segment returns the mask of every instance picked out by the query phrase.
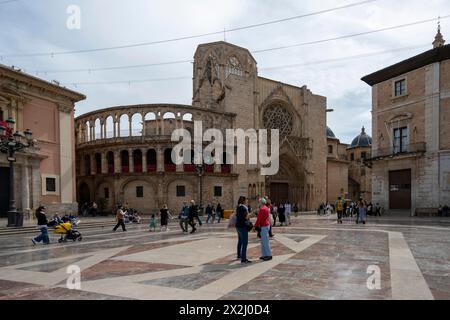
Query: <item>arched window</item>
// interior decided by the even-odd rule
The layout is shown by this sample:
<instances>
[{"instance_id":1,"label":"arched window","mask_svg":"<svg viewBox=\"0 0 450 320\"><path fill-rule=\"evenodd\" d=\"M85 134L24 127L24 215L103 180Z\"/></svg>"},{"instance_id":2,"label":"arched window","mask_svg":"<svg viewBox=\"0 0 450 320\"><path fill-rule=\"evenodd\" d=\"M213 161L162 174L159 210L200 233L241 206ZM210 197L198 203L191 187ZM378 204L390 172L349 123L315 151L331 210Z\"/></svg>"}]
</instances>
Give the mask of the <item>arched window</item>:
<instances>
[{"instance_id":1,"label":"arched window","mask_svg":"<svg viewBox=\"0 0 450 320\"><path fill-rule=\"evenodd\" d=\"M97 118L94 123L94 136L93 140L96 140L101 139L102 133L101 134L102 127L100 119Z\"/></svg>"},{"instance_id":2,"label":"arched window","mask_svg":"<svg viewBox=\"0 0 450 320\"><path fill-rule=\"evenodd\" d=\"M110 150L107 154L107 159L108 173L114 173L115 170L114 165L114 153L111 151Z\"/></svg>"},{"instance_id":3,"label":"arched window","mask_svg":"<svg viewBox=\"0 0 450 320\"><path fill-rule=\"evenodd\" d=\"M280 104L274 104L265 109L263 116L263 124L266 129L279 129L279 135L280 139L290 135L293 129L293 117L291 113L285 108Z\"/></svg>"},{"instance_id":4,"label":"arched window","mask_svg":"<svg viewBox=\"0 0 450 320\"><path fill-rule=\"evenodd\" d=\"M133 151L133 158L134 172L140 173L143 171L142 168L142 151L139 149Z\"/></svg>"},{"instance_id":5,"label":"arched window","mask_svg":"<svg viewBox=\"0 0 450 320\"><path fill-rule=\"evenodd\" d=\"M230 57L227 63L225 71L225 78L226 78L231 74L237 75L238 76L242 76L243 74L243 69L241 64L238 59L234 56L233 56L231 57Z\"/></svg>"},{"instance_id":6,"label":"arched window","mask_svg":"<svg viewBox=\"0 0 450 320\"><path fill-rule=\"evenodd\" d=\"M164 168L166 172L174 172L176 171L176 167L175 163L173 163L171 154L172 152L172 148L169 148L164 151Z\"/></svg>"},{"instance_id":7,"label":"arched window","mask_svg":"<svg viewBox=\"0 0 450 320\"><path fill-rule=\"evenodd\" d=\"M157 168L157 155L156 150L152 149L149 149L147 152L147 171L150 172L156 172Z\"/></svg>"},{"instance_id":8,"label":"arched window","mask_svg":"<svg viewBox=\"0 0 450 320\"><path fill-rule=\"evenodd\" d=\"M122 137L128 137L130 136L129 123L129 118L127 114L123 114L120 118L119 120L120 122L120 129L119 136Z\"/></svg>"},{"instance_id":9,"label":"arched window","mask_svg":"<svg viewBox=\"0 0 450 320\"><path fill-rule=\"evenodd\" d=\"M101 159L102 161L101 155L100 153L96 153L95 156L96 170L96 174L101 174L102 172L102 168Z\"/></svg>"},{"instance_id":10,"label":"arched window","mask_svg":"<svg viewBox=\"0 0 450 320\"><path fill-rule=\"evenodd\" d=\"M131 136L142 136L143 132L143 122L142 115L138 113L135 113L131 118L132 125L132 129Z\"/></svg>"},{"instance_id":11,"label":"arched window","mask_svg":"<svg viewBox=\"0 0 450 320\"><path fill-rule=\"evenodd\" d=\"M91 160L89 155L85 155L84 159L85 171L85 175L90 175L91 173Z\"/></svg>"},{"instance_id":12,"label":"arched window","mask_svg":"<svg viewBox=\"0 0 450 320\"><path fill-rule=\"evenodd\" d=\"M129 154L127 150L122 150L120 154L121 158L121 165L122 173L128 173L129 171Z\"/></svg>"},{"instance_id":13,"label":"arched window","mask_svg":"<svg viewBox=\"0 0 450 320\"><path fill-rule=\"evenodd\" d=\"M106 137L104 138L113 138L114 134L114 125L113 118L112 116L108 116L105 122L106 130Z\"/></svg>"}]
</instances>

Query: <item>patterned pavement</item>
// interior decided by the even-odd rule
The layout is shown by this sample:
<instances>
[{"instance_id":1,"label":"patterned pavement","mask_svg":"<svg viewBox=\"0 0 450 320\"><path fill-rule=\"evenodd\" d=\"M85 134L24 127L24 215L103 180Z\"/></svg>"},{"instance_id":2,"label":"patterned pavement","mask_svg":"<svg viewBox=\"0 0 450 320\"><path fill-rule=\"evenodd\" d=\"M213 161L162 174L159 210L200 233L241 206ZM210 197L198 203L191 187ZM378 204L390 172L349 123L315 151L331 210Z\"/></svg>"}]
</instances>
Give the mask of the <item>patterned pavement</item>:
<instances>
[{"instance_id":1,"label":"patterned pavement","mask_svg":"<svg viewBox=\"0 0 450 320\"><path fill-rule=\"evenodd\" d=\"M195 235L183 235L174 223L168 232L149 232L144 224L129 226L126 233L92 229L83 232L83 242L56 244L57 235L52 235L52 244L48 246L32 246L29 234L0 237L0 299L128 299L209 300L222 299L233 300L376 299L450 299L450 220L440 219L371 218L366 225L357 225L349 218L341 225L337 225L333 217L308 216L294 219L291 227L274 227L275 237L271 242L274 260L260 262L260 245L255 233L250 234L248 256L254 263L242 266L235 258L236 232L226 228L226 223L202 226ZM81 286L80 290L67 288L68 266L80 267ZM373 280L374 270L379 271L379 282Z\"/></svg>"}]
</instances>

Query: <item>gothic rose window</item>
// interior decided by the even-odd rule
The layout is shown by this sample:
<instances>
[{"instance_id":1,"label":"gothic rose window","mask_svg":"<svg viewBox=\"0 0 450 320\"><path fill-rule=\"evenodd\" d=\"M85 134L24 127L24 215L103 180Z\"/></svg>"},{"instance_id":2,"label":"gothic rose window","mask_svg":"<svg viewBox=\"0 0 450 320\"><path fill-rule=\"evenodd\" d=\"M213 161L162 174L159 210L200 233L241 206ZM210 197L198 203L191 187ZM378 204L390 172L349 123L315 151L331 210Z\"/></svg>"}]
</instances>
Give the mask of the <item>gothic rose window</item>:
<instances>
[{"instance_id":1,"label":"gothic rose window","mask_svg":"<svg viewBox=\"0 0 450 320\"><path fill-rule=\"evenodd\" d=\"M232 56L228 61L227 63L225 77L227 77L231 74L237 75L238 76L242 76L243 74L243 69L241 64L238 59L234 56Z\"/></svg>"},{"instance_id":2,"label":"gothic rose window","mask_svg":"<svg viewBox=\"0 0 450 320\"><path fill-rule=\"evenodd\" d=\"M263 124L266 129L279 129L279 135L281 139L291 134L293 126L293 118L291 113L282 106L278 104L269 106L264 112L263 115Z\"/></svg>"}]
</instances>

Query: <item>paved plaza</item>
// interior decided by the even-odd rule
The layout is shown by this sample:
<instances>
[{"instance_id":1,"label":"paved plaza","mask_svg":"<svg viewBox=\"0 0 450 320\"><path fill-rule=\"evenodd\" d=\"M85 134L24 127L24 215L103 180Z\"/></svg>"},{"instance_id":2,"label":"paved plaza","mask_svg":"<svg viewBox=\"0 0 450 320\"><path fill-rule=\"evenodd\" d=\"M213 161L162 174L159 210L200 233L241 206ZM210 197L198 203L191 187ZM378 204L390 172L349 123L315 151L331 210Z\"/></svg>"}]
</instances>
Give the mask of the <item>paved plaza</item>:
<instances>
[{"instance_id":1,"label":"paved plaza","mask_svg":"<svg viewBox=\"0 0 450 320\"><path fill-rule=\"evenodd\" d=\"M30 233L0 236L0 299L157 299L180 300L215 299L243 300L378 299L450 299L450 218L396 218L392 217L370 218L367 225L357 225L349 217L339 226L333 217L305 216L293 219L292 226L274 228L276 236L271 242L274 259L266 262L260 262L260 245L255 233L251 233L248 254L253 263L244 265L235 259L237 237L234 230L226 228L227 223L203 225L195 235L183 235L174 222L167 232L149 232L146 225L130 225L127 232L111 232L109 227L82 230L84 241L59 244L57 235L51 233L52 244L47 246L32 246ZM81 289L67 289L67 267L76 264L81 270ZM375 269L380 271L379 289L367 284Z\"/></svg>"}]
</instances>

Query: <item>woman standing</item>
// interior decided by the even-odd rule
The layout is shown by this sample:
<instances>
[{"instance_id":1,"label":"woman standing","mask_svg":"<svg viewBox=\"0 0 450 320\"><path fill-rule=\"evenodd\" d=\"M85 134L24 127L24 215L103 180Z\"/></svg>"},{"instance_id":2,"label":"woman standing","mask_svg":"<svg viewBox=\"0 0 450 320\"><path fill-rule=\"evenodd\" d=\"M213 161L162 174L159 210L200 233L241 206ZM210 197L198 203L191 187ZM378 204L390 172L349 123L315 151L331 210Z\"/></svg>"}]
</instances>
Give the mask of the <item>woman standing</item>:
<instances>
[{"instance_id":1,"label":"woman standing","mask_svg":"<svg viewBox=\"0 0 450 320\"><path fill-rule=\"evenodd\" d=\"M36 210L35 215L38 221L37 222L38 227L40 230L41 234L38 236L34 238L32 238L32 242L35 246L37 242L41 242L42 240L44 245L45 244L46 245L50 243L48 235L48 231L47 226L48 222L45 213L45 207L41 206Z\"/></svg>"},{"instance_id":2,"label":"woman standing","mask_svg":"<svg viewBox=\"0 0 450 320\"><path fill-rule=\"evenodd\" d=\"M247 258L248 234L249 231L247 227L249 223L248 216L247 200L245 196L240 196L236 210L236 229L238 234L237 255L237 259L241 259L241 263L252 263Z\"/></svg>"},{"instance_id":3,"label":"woman standing","mask_svg":"<svg viewBox=\"0 0 450 320\"><path fill-rule=\"evenodd\" d=\"M161 232L162 231L164 227L164 231L168 231L169 230L167 226L168 224L169 215L170 215L168 208L166 204L164 204L162 209L160 209L161 228Z\"/></svg>"},{"instance_id":4,"label":"woman standing","mask_svg":"<svg viewBox=\"0 0 450 320\"><path fill-rule=\"evenodd\" d=\"M264 197L260 199L261 206L257 216L257 219L255 223L255 230L260 231L261 237L261 248L262 256L259 258L264 261L272 260L272 256L269 237L270 221L269 214L270 216L270 210L266 205L267 201Z\"/></svg>"},{"instance_id":5,"label":"woman standing","mask_svg":"<svg viewBox=\"0 0 450 320\"><path fill-rule=\"evenodd\" d=\"M364 225L366 222L366 209L365 205L363 201L360 201L359 204L358 209L358 213L357 224L358 224L360 220Z\"/></svg>"}]
</instances>

